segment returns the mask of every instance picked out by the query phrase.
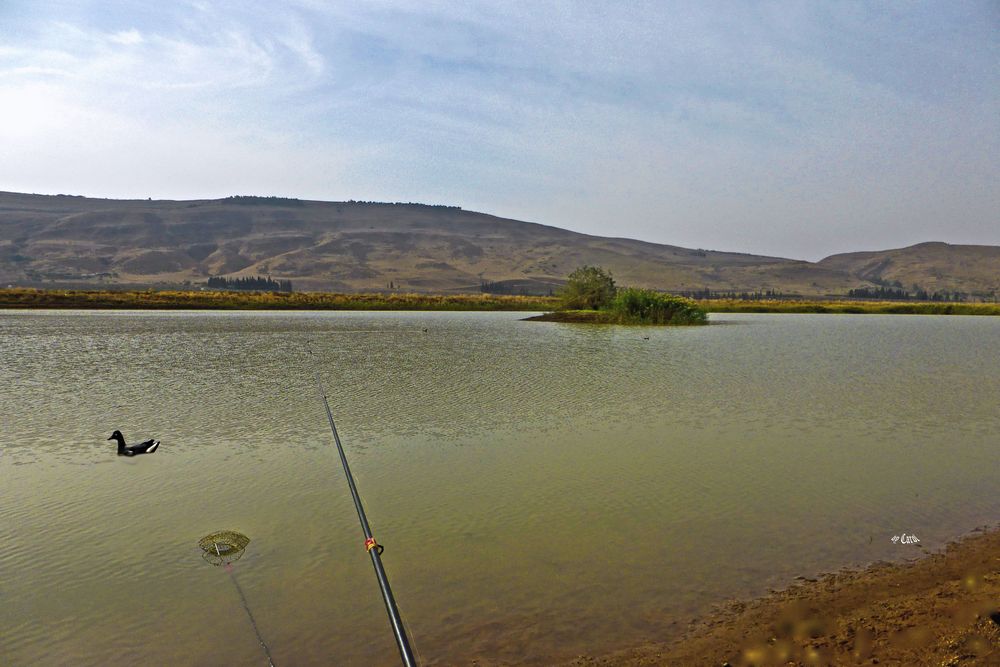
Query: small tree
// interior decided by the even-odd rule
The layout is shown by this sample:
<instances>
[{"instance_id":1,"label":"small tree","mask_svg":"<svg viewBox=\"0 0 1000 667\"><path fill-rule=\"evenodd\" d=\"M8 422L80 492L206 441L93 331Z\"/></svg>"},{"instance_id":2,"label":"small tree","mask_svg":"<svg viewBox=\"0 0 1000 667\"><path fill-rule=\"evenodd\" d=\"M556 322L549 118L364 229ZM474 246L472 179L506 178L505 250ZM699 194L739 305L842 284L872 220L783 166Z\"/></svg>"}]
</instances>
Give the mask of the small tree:
<instances>
[{"instance_id":1,"label":"small tree","mask_svg":"<svg viewBox=\"0 0 1000 667\"><path fill-rule=\"evenodd\" d=\"M563 309L598 309L608 306L614 298L617 290L612 275L600 267L584 266L578 268L569 275L567 283L559 294Z\"/></svg>"}]
</instances>

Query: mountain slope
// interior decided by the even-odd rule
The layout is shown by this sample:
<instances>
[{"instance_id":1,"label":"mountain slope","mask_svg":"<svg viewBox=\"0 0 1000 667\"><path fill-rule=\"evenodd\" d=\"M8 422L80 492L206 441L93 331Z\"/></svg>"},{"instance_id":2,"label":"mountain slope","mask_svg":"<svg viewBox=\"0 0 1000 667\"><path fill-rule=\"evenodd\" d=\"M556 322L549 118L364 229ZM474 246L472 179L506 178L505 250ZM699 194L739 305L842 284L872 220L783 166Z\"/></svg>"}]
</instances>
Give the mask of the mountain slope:
<instances>
[{"instance_id":1,"label":"mountain slope","mask_svg":"<svg viewBox=\"0 0 1000 667\"><path fill-rule=\"evenodd\" d=\"M35 285L88 283L146 285L204 281L209 275L264 275L293 280L297 289L357 291L393 288L420 291L478 291L482 281L492 281L543 292L561 283L569 272L585 263L610 269L620 283L680 291L705 289L732 291L772 290L810 295L838 294L875 283L856 274L851 263L828 257L825 264L736 253L696 250L627 239L596 237L540 224L511 220L444 206L307 201L251 197L190 201L105 200L76 197L0 193L0 282Z\"/></svg>"},{"instance_id":2,"label":"mountain slope","mask_svg":"<svg viewBox=\"0 0 1000 667\"><path fill-rule=\"evenodd\" d=\"M843 272L863 280L913 291L920 289L930 292L961 292L983 295L1000 293L1000 246L953 245L939 242L927 242L904 248L871 252L858 252L834 255L821 260L818 265L834 271Z\"/></svg>"}]
</instances>

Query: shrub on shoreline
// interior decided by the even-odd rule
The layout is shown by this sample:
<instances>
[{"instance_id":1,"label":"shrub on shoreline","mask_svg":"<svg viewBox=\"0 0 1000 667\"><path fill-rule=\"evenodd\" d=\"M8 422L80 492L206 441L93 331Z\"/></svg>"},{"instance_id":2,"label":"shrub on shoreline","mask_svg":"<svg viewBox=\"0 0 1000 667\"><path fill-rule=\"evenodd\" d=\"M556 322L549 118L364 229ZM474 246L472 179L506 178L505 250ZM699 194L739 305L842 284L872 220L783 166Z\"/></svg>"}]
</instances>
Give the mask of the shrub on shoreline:
<instances>
[{"instance_id":1,"label":"shrub on shoreline","mask_svg":"<svg viewBox=\"0 0 1000 667\"><path fill-rule=\"evenodd\" d=\"M616 314L622 323L677 324L703 324L707 322L707 313L694 301L687 298L659 292L649 289L629 287L618 290L608 309L612 313Z\"/></svg>"}]
</instances>

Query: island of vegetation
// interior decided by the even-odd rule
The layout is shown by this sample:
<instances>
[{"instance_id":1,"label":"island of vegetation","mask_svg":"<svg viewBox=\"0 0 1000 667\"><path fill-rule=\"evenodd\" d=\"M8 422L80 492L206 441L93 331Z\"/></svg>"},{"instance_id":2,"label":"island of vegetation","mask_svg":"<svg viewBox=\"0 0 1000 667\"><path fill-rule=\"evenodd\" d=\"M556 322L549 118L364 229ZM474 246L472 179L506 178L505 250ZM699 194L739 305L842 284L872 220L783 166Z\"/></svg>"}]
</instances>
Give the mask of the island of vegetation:
<instances>
[{"instance_id":1,"label":"island of vegetation","mask_svg":"<svg viewBox=\"0 0 1000 667\"><path fill-rule=\"evenodd\" d=\"M642 325L699 325L707 323L707 312L694 300L649 289L632 287L618 288L611 274L600 267L582 266L570 274L566 285L558 294L559 306L555 311L526 319L534 321Z\"/></svg>"}]
</instances>

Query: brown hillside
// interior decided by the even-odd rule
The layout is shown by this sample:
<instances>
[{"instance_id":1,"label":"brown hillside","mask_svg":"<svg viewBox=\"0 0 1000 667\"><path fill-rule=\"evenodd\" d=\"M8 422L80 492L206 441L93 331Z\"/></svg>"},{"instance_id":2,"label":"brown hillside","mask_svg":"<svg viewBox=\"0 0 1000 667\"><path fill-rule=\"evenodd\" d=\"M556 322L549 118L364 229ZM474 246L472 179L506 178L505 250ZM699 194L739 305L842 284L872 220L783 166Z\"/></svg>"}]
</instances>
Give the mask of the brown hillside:
<instances>
[{"instance_id":1,"label":"brown hillside","mask_svg":"<svg viewBox=\"0 0 1000 667\"><path fill-rule=\"evenodd\" d=\"M1000 293L1000 246L953 245L939 242L930 242L899 249L871 252L860 252L834 255L821 260L817 265L831 270L848 273L860 279L887 285L896 285L908 290L921 289L930 292L958 292L977 293L983 296Z\"/></svg>"},{"instance_id":2,"label":"brown hillside","mask_svg":"<svg viewBox=\"0 0 1000 667\"><path fill-rule=\"evenodd\" d=\"M107 200L78 197L0 193L0 283L22 285L149 285L204 281L209 276L267 275L293 281L297 290L382 291L391 282L396 289L431 292L478 291L482 281L504 282L515 287L542 293L561 284L567 274L582 264L600 265L612 271L620 283L678 291L705 289L736 291L772 290L807 295L844 294L848 289L874 284L838 266L737 253L696 250L627 239L596 237L544 225L501 218L444 206L304 201L289 199L247 197L192 201Z\"/></svg>"}]
</instances>

